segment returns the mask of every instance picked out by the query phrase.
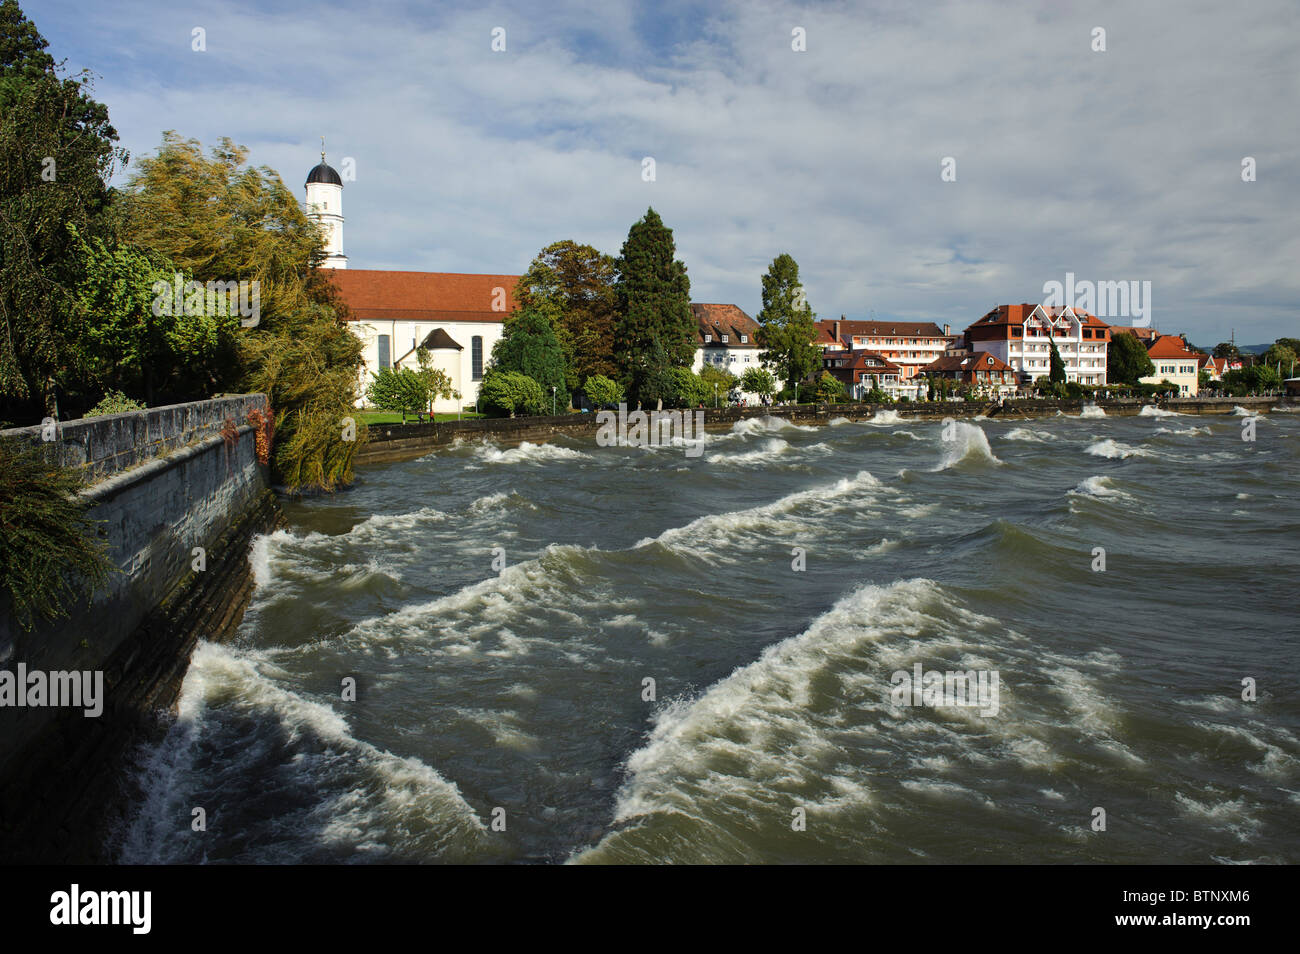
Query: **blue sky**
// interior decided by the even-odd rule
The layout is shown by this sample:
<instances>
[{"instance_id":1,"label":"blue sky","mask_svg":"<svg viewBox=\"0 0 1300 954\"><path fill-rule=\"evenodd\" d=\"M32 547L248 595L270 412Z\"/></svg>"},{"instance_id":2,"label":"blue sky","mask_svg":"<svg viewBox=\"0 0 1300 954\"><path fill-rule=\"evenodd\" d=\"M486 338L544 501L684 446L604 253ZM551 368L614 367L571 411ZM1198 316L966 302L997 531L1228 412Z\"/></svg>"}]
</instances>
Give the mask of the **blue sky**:
<instances>
[{"instance_id":1,"label":"blue sky","mask_svg":"<svg viewBox=\"0 0 1300 954\"><path fill-rule=\"evenodd\" d=\"M332 165L352 157L358 177L344 187L345 249L352 267L517 273L548 243L569 237L617 254L629 226L652 204L672 228L697 301L734 302L753 315L760 309L760 277L774 256L787 251L798 260L810 304L820 317L880 317L968 325L996 304L1040 300L1048 280L1151 281L1154 325L1206 345L1229 337L1249 344L1300 333L1300 57L1300 7L1292 0L1157 3L977 2L621 4L617 2L456 4L27 0L22 6L70 69L90 68L125 146L135 157L154 151L165 128L210 144L225 135L250 148L250 161L276 169L299 196L324 134ZM943 157L956 159L956 182L940 181ZM494 27L506 29L506 52L490 50ZM1257 181L1242 182L1241 162L1256 159ZM656 159L656 181L641 179L644 156ZM795 27L806 30L806 52L790 49ZM1092 50L1095 27L1106 30L1106 52ZM191 49L196 26L206 31L206 51Z\"/></svg>"}]
</instances>

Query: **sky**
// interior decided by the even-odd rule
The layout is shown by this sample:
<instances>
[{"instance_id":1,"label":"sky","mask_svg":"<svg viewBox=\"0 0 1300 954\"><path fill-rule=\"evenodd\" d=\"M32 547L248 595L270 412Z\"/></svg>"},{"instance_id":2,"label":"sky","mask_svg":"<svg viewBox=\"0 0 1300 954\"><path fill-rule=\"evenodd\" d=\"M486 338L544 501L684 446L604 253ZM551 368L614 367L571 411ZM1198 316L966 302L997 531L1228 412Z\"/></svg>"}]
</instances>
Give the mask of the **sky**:
<instances>
[{"instance_id":1,"label":"sky","mask_svg":"<svg viewBox=\"0 0 1300 954\"><path fill-rule=\"evenodd\" d=\"M614 0L567 3L204 2L141 0L19 0L69 71L89 69L124 146L136 158L155 151L166 129L211 146L226 136L250 149L249 162L274 168L300 197L324 135L331 165L356 169L344 190L344 244L350 267L518 274L549 243L569 238L617 255L631 225L652 206L672 230L697 301L735 303L753 316L761 309L761 276L778 253L793 255L816 316L931 321L963 329L998 304L1043 301L1047 282L1149 281L1152 325L1206 346L1230 338L1247 345L1300 334L1300 6L1295 0L1141 2L774 3L624 3ZM1242 181L1246 157L1253 160L1255 181ZM492 50L497 28L504 31L504 51Z\"/></svg>"}]
</instances>

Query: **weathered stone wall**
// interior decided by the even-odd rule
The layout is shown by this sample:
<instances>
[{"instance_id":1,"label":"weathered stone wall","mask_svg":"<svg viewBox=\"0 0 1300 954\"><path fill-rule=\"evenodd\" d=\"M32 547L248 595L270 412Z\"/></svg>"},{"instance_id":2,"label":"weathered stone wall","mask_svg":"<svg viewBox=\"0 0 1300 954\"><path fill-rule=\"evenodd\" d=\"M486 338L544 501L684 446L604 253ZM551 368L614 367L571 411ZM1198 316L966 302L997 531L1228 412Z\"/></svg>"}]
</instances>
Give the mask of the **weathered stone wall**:
<instances>
[{"instance_id":1,"label":"weathered stone wall","mask_svg":"<svg viewBox=\"0 0 1300 954\"><path fill-rule=\"evenodd\" d=\"M86 488L90 511L116 570L103 590L69 608L69 617L24 632L0 605L0 667L14 671L20 662L30 671L103 671L105 710L98 718L85 718L81 710L0 707L0 860L94 860L113 789L120 781L121 754L153 720L157 710L172 706L197 638L222 638L238 624L252 587L247 555L250 538L282 520L263 465L257 460L254 429L245 423L229 428L225 422L246 421L249 410L267 408L264 395L244 396L68 424L61 433L58 452L67 464L110 476ZM204 569L195 571L196 548L202 548Z\"/></svg>"}]
</instances>

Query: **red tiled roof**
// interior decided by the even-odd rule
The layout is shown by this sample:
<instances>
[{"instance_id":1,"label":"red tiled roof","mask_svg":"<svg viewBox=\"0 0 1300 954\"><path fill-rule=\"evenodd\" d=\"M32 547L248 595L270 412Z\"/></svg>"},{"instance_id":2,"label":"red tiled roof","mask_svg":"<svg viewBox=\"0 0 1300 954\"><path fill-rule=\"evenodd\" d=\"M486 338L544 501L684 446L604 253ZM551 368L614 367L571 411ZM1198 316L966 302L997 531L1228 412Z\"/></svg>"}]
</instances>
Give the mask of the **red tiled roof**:
<instances>
[{"instance_id":1,"label":"red tiled roof","mask_svg":"<svg viewBox=\"0 0 1300 954\"><path fill-rule=\"evenodd\" d=\"M1197 357L1196 353L1188 350L1182 338L1176 335L1162 335L1153 343L1147 349L1149 357L1170 359L1189 358Z\"/></svg>"},{"instance_id":2,"label":"red tiled roof","mask_svg":"<svg viewBox=\"0 0 1300 954\"><path fill-rule=\"evenodd\" d=\"M964 355L944 355L920 369L920 373L933 372L986 371L1014 371L1012 367L1004 361L991 353L979 351Z\"/></svg>"},{"instance_id":3,"label":"red tiled roof","mask_svg":"<svg viewBox=\"0 0 1300 954\"><path fill-rule=\"evenodd\" d=\"M970 327L994 325L1023 324L1039 306L1031 303L1024 303L1016 305L999 305L976 322ZM1109 326L1095 316L1078 308L1071 308L1072 312L1083 325L1104 328ZM1066 310L1063 308L1043 306L1043 312L1054 318L1060 316Z\"/></svg>"},{"instance_id":4,"label":"red tiled roof","mask_svg":"<svg viewBox=\"0 0 1300 954\"><path fill-rule=\"evenodd\" d=\"M348 269L334 269L330 275L354 318L362 320L455 321L501 322L515 306L514 289L521 276L428 272ZM499 293L496 289L504 289L504 310L494 310L493 305Z\"/></svg>"},{"instance_id":5,"label":"red tiled roof","mask_svg":"<svg viewBox=\"0 0 1300 954\"><path fill-rule=\"evenodd\" d=\"M735 304L691 303L691 309L697 321L697 346L739 348L757 348L756 335L760 325ZM711 341L706 344L704 340L705 333L711 335ZM723 334L728 335L728 341L724 343L720 339ZM741 334L747 336L747 341L741 342Z\"/></svg>"},{"instance_id":6,"label":"red tiled roof","mask_svg":"<svg viewBox=\"0 0 1300 954\"><path fill-rule=\"evenodd\" d=\"M856 349L851 351L837 352L831 351L823 354L823 369L834 371L849 371L853 370L866 371L873 373L900 372L899 366L883 355L867 349ZM839 367L832 366L827 368L826 361L833 362L837 360L847 362ZM875 364L869 364L868 359L874 360Z\"/></svg>"},{"instance_id":7,"label":"red tiled roof","mask_svg":"<svg viewBox=\"0 0 1300 954\"><path fill-rule=\"evenodd\" d=\"M866 336L875 337L886 336L921 337L945 337L941 328L933 322L920 322L877 320L820 319L816 324L818 328L817 344L834 344L836 340L834 336L834 325L839 324L841 337L852 336Z\"/></svg>"}]
</instances>

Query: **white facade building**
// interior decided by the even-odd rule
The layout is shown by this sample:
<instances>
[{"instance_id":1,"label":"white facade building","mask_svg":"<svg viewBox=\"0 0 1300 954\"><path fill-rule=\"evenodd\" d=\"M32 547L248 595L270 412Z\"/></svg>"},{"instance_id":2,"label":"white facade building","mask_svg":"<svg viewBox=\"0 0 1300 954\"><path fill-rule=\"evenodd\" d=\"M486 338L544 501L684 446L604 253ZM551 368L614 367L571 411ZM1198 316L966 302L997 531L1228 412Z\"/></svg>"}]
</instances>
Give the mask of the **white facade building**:
<instances>
[{"instance_id":1,"label":"white facade building","mask_svg":"<svg viewBox=\"0 0 1300 954\"><path fill-rule=\"evenodd\" d=\"M1066 380L1094 386L1106 385L1107 352L1110 334L1109 326L1094 316L1078 308L1051 308L1027 304L998 306L966 330L966 337L972 351L991 353L1008 364L1028 383L1050 374L1050 345L1054 342L1065 368Z\"/></svg>"}]
</instances>

